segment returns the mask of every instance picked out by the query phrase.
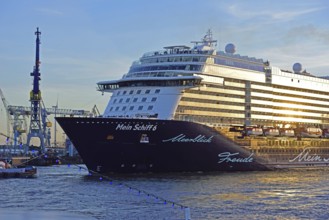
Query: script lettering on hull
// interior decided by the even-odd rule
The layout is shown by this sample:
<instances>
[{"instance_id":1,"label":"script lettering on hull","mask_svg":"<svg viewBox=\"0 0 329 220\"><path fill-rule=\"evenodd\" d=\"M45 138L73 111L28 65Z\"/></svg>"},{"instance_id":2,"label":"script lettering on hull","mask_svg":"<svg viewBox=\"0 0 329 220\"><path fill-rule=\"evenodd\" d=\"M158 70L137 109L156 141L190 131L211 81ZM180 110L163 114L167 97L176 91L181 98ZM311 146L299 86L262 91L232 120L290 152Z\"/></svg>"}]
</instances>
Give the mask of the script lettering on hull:
<instances>
[{"instance_id":1,"label":"script lettering on hull","mask_svg":"<svg viewBox=\"0 0 329 220\"><path fill-rule=\"evenodd\" d=\"M157 129L157 125L147 124L136 124L132 125L128 124L119 124L117 125L115 130L128 131L156 131Z\"/></svg>"},{"instance_id":2,"label":"script lettering on hull","mask_svg":"<svg viewBox=\"0 0 329 220\"><path fill-rule=\"evenodd\" d=\"M213 136L207 137L205 135L201 135L201 134L195 137L188 137L184 134L178 134L180 135L164 140L161 141L164 142L177 142L194 143L211 143L212 141Z\"/></svg>"},{"instance_id":3,"label":"script lettering on hull","mask_svg":"<svg viewBox=\"0 0 329 220\"><path fill-rule=\"evenodd\" d=\"M293 159L288 161L291 162L296 162L294 161L303 162L329 162L329 158L325 158L320 156L321 155L314 154L310 154L311 148L305 148L302 152Z\"/></svg>"},{"instance_id":4,"label":"script lettering on hull","mask_svg":"<svg viewBox=\"0 0 329 220\"><path fill-rule=\"evenodd\" d=\"M235 157L240 154L238 153L225 152L218 154L219 159L218 163L228 162L237 163L249 163L253 162L254 158L253 157L252 158L253 154L252 152L248 157L245 158L241 157Z\"/></svg>"}]
</instances>

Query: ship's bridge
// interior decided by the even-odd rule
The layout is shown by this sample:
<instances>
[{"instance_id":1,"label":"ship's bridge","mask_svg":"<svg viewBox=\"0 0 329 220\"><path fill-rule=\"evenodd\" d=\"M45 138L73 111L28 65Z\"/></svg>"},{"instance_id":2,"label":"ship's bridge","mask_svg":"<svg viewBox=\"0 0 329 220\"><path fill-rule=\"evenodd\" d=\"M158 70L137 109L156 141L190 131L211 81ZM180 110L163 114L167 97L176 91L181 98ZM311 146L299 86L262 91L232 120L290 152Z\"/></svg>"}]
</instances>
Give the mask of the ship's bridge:
<instances>
[{"instance_id":1,"label":"ship's bridge","mask_svg":"<svg viewBox=\"0 0 329 220\"><path fill-rule=\"evenodd\" d=\"M148 86L157 87L184 87L186 88L198 86L201 82L202 78L200 76L192 75L191 76L169 77L161 77L154 78L144 77L128 78L124 78L119 80L105 81L99 82L97 83L98 87L97 90L103 92L113 92L113 91L123 87L150 87Z\"/></svg>"}]
</instances>

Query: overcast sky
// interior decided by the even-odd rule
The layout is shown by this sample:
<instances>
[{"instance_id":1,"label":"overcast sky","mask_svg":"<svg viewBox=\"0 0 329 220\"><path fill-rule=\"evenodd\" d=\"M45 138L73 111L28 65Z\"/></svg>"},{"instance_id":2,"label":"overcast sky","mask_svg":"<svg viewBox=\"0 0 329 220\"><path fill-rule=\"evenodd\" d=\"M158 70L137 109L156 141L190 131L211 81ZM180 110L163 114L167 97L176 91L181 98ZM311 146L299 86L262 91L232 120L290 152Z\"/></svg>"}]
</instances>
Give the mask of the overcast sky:
<instances>
[{"instance_id":1,"label":"overcast sky","mask_svg":"<svg viewBox=\"0 0 329 220\"><path fill-rule=\"evenodd\" d=\"M55 105L58 99L59 108L85 109L90 110L96 104L102 113L110 96L96 91L96 82L117 79L127 72L132 62L138 59L145 52L158 50L166 46L177 44L191 46L190 41L201 39L209 28L212 30L214 39L218 40L218 50L224 50L226 43L235 43L238 54L269 60L273 66L291 70L294 62L300 62L307 71L315 75L322 76L329 75L329 2L325 0L224 0L124 0L16 0L10 1L0 0L0 87L10 105L30 106L29 93L32 88L32 72L35 59L35 37L36 26L41 30L41 88L43 100L47 107ZM1 102L0 132L4 132L5 125L4 108Z\"/></svg>"}]
</instances>

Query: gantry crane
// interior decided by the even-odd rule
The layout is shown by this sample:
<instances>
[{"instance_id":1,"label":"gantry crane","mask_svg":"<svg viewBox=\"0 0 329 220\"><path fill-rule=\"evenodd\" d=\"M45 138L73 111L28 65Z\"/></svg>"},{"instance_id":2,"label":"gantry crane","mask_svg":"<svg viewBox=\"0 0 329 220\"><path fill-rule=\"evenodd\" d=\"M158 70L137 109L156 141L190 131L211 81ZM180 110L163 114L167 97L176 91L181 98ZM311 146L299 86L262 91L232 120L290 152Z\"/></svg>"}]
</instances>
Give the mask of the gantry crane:
<instances>
[{"instance_id":1,"label":"gantry crane","mask_svg":"<svg viewBox=\"0 0 329 220\"><path fill-rule=\"evenodd\" d=\"M24 141L24 140L21 134L26 132L27 128L27 123L26 119L29 115L29 113L25 111L12 111L8 102L5 98L3 93L1 89L0 88L0 93L5 109L6 115L7 121L6 119L7 125L7 135L3 134L1 135L7 137L6 140L6 145L12 146L11 145L17 146L19 142L20 146Z\"/></svg>"},{"instance_id":2,"label":"gantry crane","mask_svg":"<svg viewBox=\"0 0 329 220\"><path fill-rule=\"evenodd\" d=\"M54 114L55 116L58 115L67 116L65 115L74 116L85 116L83 117L90 116L92 113L89 111L84 110L64 109L60 108L59 109L57 105L50 108L46 108L43 103L41 100L41 130L43 137L44 148L45 147L50 147L50 141L51 137L50 132L50 128L53 124L46 118L50 115ZM31 115L33 112L31 108L31 107L9 105L8 108L8 112L9 110L11 116L16 116L16 118L19 118L19 116ZM56 129L55 127L55 131L56 133ZM56 140L55 143L56 145Z\"/></svg>"},{"instance_id":3,"label":"gantry crane","mask_svg":"<svg viewBox=\"0 0 329 220\"><path fill-rule=\"evenodd\" d=\"M7 119L7 123L6 128L7 126L7 132L6 136L9 137L10 137L11 134L10 129L10 115L8 109L8 104L7 100L6 100L4 95L1 89L0 90L0 95L4 106Z\"/></svg>"}]
</instances>

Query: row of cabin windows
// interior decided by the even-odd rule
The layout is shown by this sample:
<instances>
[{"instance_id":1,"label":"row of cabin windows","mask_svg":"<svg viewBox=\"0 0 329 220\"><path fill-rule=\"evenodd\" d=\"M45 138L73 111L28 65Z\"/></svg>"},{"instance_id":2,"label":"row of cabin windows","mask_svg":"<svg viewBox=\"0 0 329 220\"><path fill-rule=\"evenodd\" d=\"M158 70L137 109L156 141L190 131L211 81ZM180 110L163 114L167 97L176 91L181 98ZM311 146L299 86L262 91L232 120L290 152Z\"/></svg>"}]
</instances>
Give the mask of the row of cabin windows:
<instances>
[{"instance_id":1,"label":"row of cabin windows","mask_svg":"<svg viewBox=\"0 0 329 220\"><path fill-rule=\"evenodd\" d=\"M150 94L151 90L147 89L148 90L145 90L144 94ZM128 94L128 91L124 90L122 93L122 95L124 95ZM156 89L155 91L155 95L156 94L160 93L160 89ZM134 94L134 90L130 90L129 92L129 96L130 95ZM141 94L142 92L142 90L138 90L137 89L136 94ZM117 96L120 95L121 91L118 91L117 94Z\"/></svg>"},{"instance_id":2,"label":"row of cabin windows","mask_svg":"<svg viewBox=\"0 0 329 220\"><path fill-rule=\"evenodd\" d=\"M117 107L111 107L109 111L111 112L112 111L120 111L120 107L119 106ZM121 109L121 111L125 111L128 110L127 106L123 106ZM137 110L141 111L142 109L143 111L144 106L138 106L138 109L136 105ZM151 105L147 107L147 110L153 110L153 106ZM130 106L129 109L129 111L133 111L135 107L136 106Z\"/></svg>"},{"instance_id":3,"label":"row of cabin windows","mask_svg":"<svg viewBox=\"0 0 329 220\"><path fill-rule=\"evenodd\" d=\"M146 96L145 98L144 96L141 100L141 102L146 102L147 100ZM157 97L153 97L151 100L151 102L155 102L157 99ZM129 103L131 99L132 98L127 98L125 101L125 103ZM123 103L123 98L120 98L118 102L119 103ZM133 101L131 102L137 102L138 100L138 98L133 98ZM117 101L117 99L114 99L113 103L114 105Z\"/></svg>"}]
</instances>

